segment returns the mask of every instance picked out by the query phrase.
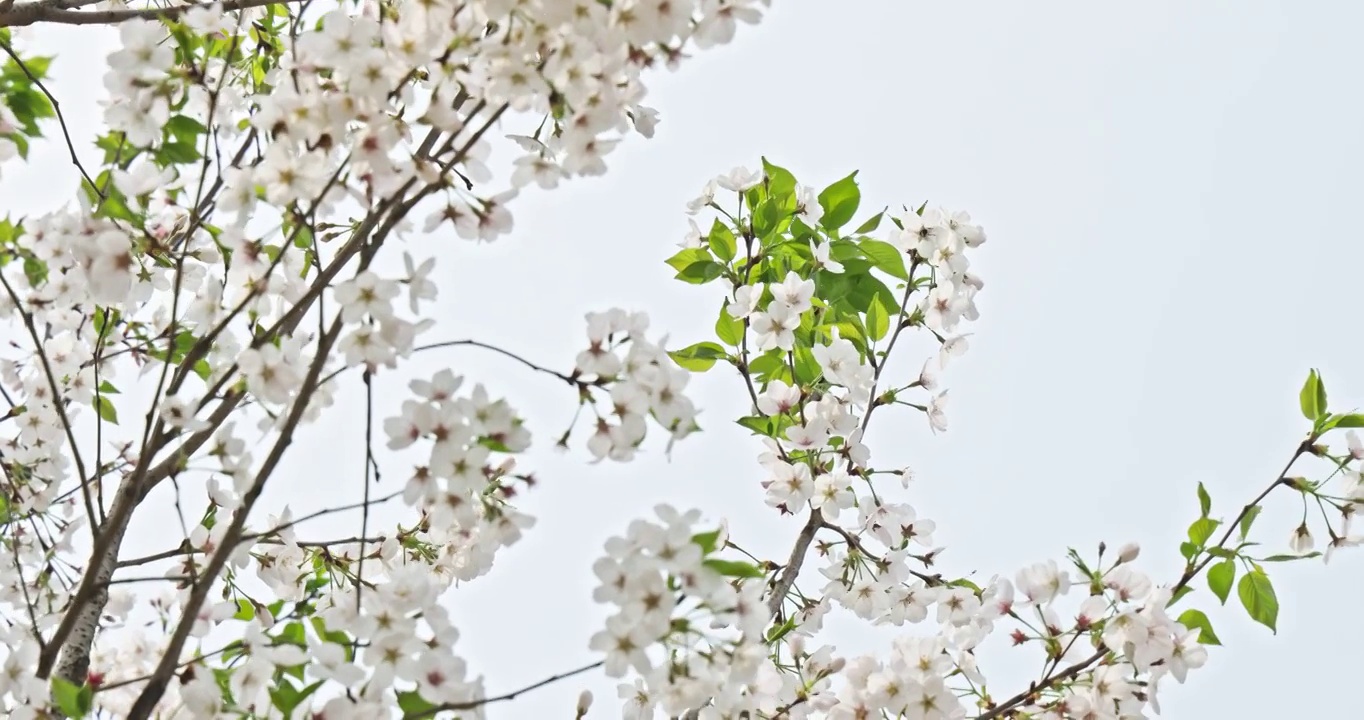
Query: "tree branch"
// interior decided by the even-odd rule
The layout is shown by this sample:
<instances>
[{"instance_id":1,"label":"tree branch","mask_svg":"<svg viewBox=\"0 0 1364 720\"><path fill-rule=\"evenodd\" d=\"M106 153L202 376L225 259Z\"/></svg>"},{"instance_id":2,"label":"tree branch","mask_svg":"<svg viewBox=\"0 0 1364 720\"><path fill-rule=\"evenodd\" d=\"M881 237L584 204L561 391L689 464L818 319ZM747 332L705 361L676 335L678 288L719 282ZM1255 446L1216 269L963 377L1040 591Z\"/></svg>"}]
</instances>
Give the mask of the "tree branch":
<instances>
[{"instance_id":1,"label":"tree branch","mask_svg":"<svg viewBox=\"0 0 1364 720\"><path fill-rule=\"evenodd\" d=\"M218 549L208 563L200 581L195 585L186 602L185 610L148 684L130 709L128 716L129 720L145 720L150 717L161 698L177 666L180 653L196 620L197 612L206 599L215 581L241 541L246 520L265 485L293 440L293 435L316 389L322 369L343 326L339 316L325 335L319 339L316 356L295 400L280 434L235 513Z\"/></svg>"},{"instance_id":2,"label":"tree branch","mask_svg":"<svg viewBox=\"0 0 1364 720\"><path fill-rule=\"evenodd\" d=\"M19 4L0 2L0 27L17 27L43 23L74 25L104 25L121 23L129 20L162 17L173 19L190 9L198 7L213 7L219 3L194 3L172 7L94 11L82 11L69 9L45 2L34 2ZM228 12L279 4L290 4L302 0L227 0L221 3L221 12Z\"/></svg>"},{"instance_id":3,"label":"tree branch","mask_svg":"<svg viewBox=\"0 0 1364 720\"><path fill-rule=\"evenodd\" d=\"M405 716L403 720L419 720L433 716L441 712L456 710L469 710L493 703L512 700L520 695L561 680L569 678L603 666L604 661L597 661L590 664L562 673L554 675L522 688L494 697L459 703L445 703L416 714Z\"/></svg>"},{"instance_id":4,"label":"tree branch","mask_svg":"<svg viewBox=\"0 0 1364 720\"><path fill-rule=\"evenodd\" d=\"M793 585L803 565L808 548L823 522L821 510L812 508L808 519L797 538L787 563L780 574L768 599L769 614L774 617L778 614L787 594Z\"/></svg>"}]
</instances>

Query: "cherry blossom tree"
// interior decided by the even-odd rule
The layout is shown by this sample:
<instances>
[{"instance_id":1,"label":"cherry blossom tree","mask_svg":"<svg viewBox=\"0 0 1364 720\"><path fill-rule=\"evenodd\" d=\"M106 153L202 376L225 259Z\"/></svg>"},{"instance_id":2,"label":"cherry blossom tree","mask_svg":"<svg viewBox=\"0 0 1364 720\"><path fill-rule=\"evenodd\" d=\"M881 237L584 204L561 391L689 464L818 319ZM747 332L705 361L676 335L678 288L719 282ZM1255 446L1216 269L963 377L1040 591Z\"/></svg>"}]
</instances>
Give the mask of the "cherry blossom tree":
<instances>
[{"instance_id":1,"label":"cherry blossom tree","mask_svg":"<svg viewBox=\"0 0 1364 720\"><path fill-rule=\"evenodd\" d=\"M934 433L949 430L944 370L965 351L983 282L970 270L987 234L966 212L920 204L866 211L855 176L807 185L765 158L713 178L686 207L690 232L667 262L714 318L714 336L672 350L644 313L611 308L587 315L583 350L559 368L480 341L430 338L441 236L488 243L512 232L516 195L606 172L609 153L630 135L653 136L659 113L643 104L648 73L674 69L762 18L761 0L408 0L129 5L83 0L0 0L0 174L42 141L66 144L78 183L73 201L54 213L27 215L0 202L0 306L11 341L1 356L0 492L0 706L10 717L470 718L536 687L596 671L621 680L617 707L582 696L575 715L695 718L1141 718L1158 709L1158 687L1204 665L1218 640L1206 611L1235 599L1256 622L1275 629L1279 603L1267 567L1360 543L1349 524L1364 500L1362 414L1333 411L1315 370L1299 392L1305 428L1283 466L1223 516L1199 485L1177 578L1152 578L1139 569L1137 546L1099 547L997 573L983 585L939 566L934 522L915 511L909 469L880 466L863 440L873 416L920 413ZM515 500L536 482L523 457L534 443L572 447L599 462L629 462L646 443L682 453L699 423L686 387L692 374L723 370L751 405L747 415L709 430L755 435L756 462L743 471L760 483L771 512L803 518L786 556L766 559L744 549L743 529L666 504L622 529L590 567L610 616L589 642L599 660L505 694L490 694L463 655L445 597L496 568L498 553L535 528ZM260 501L300 431L323 422L343 386L367 397L364 500L298 516ZM52 59L27 51L18 29L59 24L115 28L120 47L107 58L99 165L83 164L47 78ZM533 438L515 407L451 370L411 377L404 363L416 353L456 346L474 347L562 381L578 400L574 424L559 438ZM841 657L828 643L822 620L836 609L883 628L895 641L885 657ZM132 557L122 541L157 495L175 500L164 552ZM1260 508L1286 494L1320 510L1261 546ZM1023 688L996 688L986 678L996 647L1039 663L1038 679ZM400 414L375 418L373 379L381 375L408 383ZM359 516L355 534L321 541L299 534L312 519L342 513ZM939 348L907 375L891 361L915 332ZM371 524L370 509L392 502L409 510L395 527ZM517 157L495 173L494 144L503 142Z\"/></svg>"}]
</instances>

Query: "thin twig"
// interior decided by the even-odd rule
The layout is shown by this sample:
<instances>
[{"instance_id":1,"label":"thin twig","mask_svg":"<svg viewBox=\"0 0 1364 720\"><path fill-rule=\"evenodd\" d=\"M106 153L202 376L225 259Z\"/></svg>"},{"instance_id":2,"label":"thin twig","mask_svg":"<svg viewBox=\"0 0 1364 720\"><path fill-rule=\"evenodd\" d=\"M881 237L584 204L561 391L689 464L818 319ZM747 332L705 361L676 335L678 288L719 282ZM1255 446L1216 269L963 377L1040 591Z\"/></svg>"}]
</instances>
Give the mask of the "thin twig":
<instances>
[{"instance_id":1,"label":"thin twig","mask_svg":"<svg viewBox=\"0 0 1364 720\"><path fill-rule=\"evenodd\" d=\"M550 369L536 364L510 351L479 341L471 339L466 339L436 343L415 347L412 352L417 352L448 347L467 346L479 347L502 355L515 361L532 370L552 376L570 385L581 386L590 384L574 376Z\"/></svg>"},{"instance_id":2,"label":"thin twig","mask_svg":"<svg viewBox=\"0 0 1364 720\"><path fill-rule=\"evenodd\" d=\"M457 710L469 710L493 703L512 700L523 694L561 680L569 678L595 669L604 665L604 661L597 661L572 670L551 676L528 686L497 696L478 700L459 703L445 703L420 712L405 716L403 720L419 720L433 716L441 712Z\"/></svg>"},{"instance_id":3,"label":"thin twig","mask_svg":"<svg viewBox=\"0 0 1364 720\"><path fill-rule=\"evenodd\" d=\"M1031 684L1028 689L1009 698L980 715L976 716L975 720L993 720L1036 697L1040 692L1077 675L1106 656L1110 650L1101 647L1096 653L1070 666L1058 673L1045 677L1042 681ZM1286 482L1287 473L1300 457L1307 452L1316 438L1314 434L1299 445L1281 472L1250 504L1246 505L1229 525L1227 531L1212 548L1222 548L1251 508L1257 506L1277 487ZM1185 570L1172 589L1172 594L1186 586L1208 563L1213 556L1209 553L1202 562Z\"/></svg>"},{"instance_id":4,"label":"thin twig","mask_svg":"<svg viewBox=\"0 0 1364 720\"><path fill-rule=\"evenodd\" d=\"M85 169L77 155L64 115L61 110L59 101L46 87L41 80L32 73L26 64L17 54L8 43L0 43L0 47L16 64L27 77L51 103L72 162L92 189L102 198L103 194L100 188ZM0 9L0 26L3 26L4 11Z\"/></svg>"},{"instance_id":5,"label":"thin twig","mask_svg":"<svg viewBox=\"0 0 1364 720\"><path fill-rule=\"evenodd\" d=\"M361 539L356 575L356 613L361 612L363 593L363 571L365 559L365 538L368 534L368 527L370 507L371 477L371 469L373 461L373 386L371 372L367 367L362 375L366 393L365 454L363 480L363 491Z\"/></svg>"}]
</instances>

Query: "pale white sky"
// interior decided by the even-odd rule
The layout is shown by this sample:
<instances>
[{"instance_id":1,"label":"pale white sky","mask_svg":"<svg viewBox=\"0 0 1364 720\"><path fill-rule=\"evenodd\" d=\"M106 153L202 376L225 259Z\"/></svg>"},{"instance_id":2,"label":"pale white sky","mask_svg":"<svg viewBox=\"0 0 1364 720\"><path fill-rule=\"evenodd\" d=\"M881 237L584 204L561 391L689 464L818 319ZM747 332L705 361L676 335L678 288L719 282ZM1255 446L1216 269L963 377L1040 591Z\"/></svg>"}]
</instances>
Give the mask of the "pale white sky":
<instances>
[{"instance_id":1,"label":"pale white sky","mask_svg":"<svg viewBox=\"0 0 1364 720\"><path fill-rule=\"evenodd\" d=\"M1136 7L1076 2L778 2L762 26L742 29L736 43L651 78L651 104L663 113L658 138L628 141L611 159L609 175L517 200L515 235L489 247L433 236L413 252L440 254L441 326L431 339L474 337L566 369L583 340L582 313L615 305L648 311L677 347L708 337L719 292L675 283L663 262L686 229L683 206L711 176L765 155L819 186L859 169L866 207L928 201L970 211L991 236L974 261L986 284L970 353L948 371L950 432L932 437L921 416L887 413L875 422L871 442L875 464L910 463L923 478L908 497L921 514L938 521L944 572L977 571L983 578L1099 543L1142 542L1141 564L1160 582L1179 575L1178 543L1196 512L1195 483L1208 485L1216 513L1229 517L1271 480L1303 432L1295 394L1309 367L1322 367L1335 407L1364 406L1356 279L1364 254L1357 214L1346 211L1364 191L1364 109L1356 77L1364 56L1356 37L1364 8L1346 2L1145 2ZM508 398L528 416L542 449L526 460L543 482L523 503L540 525L485 578L450 595L465 655L499 693L593 660L585 645L604 613L591 603L591 566L604 540L661 500L730 518L737 541L783 558L800 524L763 507L756 441L730 422L745 409L736 377L720 368L693 380L707 431L682 443L668 463L656 438L635 464L586 466L580 440L566 457L547 450L573 412L568 389L472 349L415 360L413 373L449 366ZM1364 553L1346 551L1332 561L1268 566L1282 605L1277 636L1249 621L1239 607L1217 608L1205 585L1181 605L1207 609L1224 643L1186 687L1163 686L1164 718L1334 717L1355 703L1364 629L1354 619L1364 586ZM303 512L359 493L361 406L352 396L299 442L273 496ZM44 34L45 44L60 48L56 84L77 128L92 129L100 63L89 30ZM3 209L54 205L75 182L62 152L53 149L0 184ZM614 703L614 683L592 674L490 709L493 719L567 717L583 686ZM1300 502L1284 494L1256 524L1262 539L1279 552L1300 517ZM1013 652L983 665L1001 699L1021 689L1037 665ZM883 647L894 633L834 619L828 638L848 653ZM900 368L916 371L926 349L908 348ZM166 540L149 531L136 547L163 548ZM396 407L403 384L389 378L387 399ZM394 464L385 483L395 488L404 469Z\"/></svg>"}]
</instances>

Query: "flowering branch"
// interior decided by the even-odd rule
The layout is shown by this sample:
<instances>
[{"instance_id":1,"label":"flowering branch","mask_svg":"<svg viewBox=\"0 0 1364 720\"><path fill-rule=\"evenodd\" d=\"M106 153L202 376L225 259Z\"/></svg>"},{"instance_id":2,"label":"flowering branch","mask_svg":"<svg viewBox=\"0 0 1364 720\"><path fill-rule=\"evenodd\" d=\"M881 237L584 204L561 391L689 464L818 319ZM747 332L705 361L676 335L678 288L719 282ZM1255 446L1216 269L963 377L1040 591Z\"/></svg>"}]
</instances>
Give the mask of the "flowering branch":
<instances>
[{"instance_id":1,"label":"flowering branch","mask_svg":"<svg viewBox=\"0 0 1364 720\"><path fill-rule=\"evenodd\" d=\"M194 586L184 608L183 614L155 671L133 705L128 716L129 720L146 720L153 712L176 668L181 651L194 623L194 619L212 587L212 579L216 579L232 553L237 550L248 514L263 490L264 486L293 440L293 434L316 386L329 351L342 330L339 317L318 343L318 352L279 436L232 519L221 545L209 561L203 573L204 579Z\"/></svg>"},{"instance_id":2,"label":"flowering branch","mask_svg":"<svg viewBox=\"0 0 1364 720\"><path fill-rule=\"evenodd\" d=\"M984 713L977 716L975 720L993 720L1016 708L1036 700L1039 693L1074 678L1110 654L1112 650L1101 646L1095 653L1059 671L1049 674L1041 681L1030 684L1028 689L1015 695L992 707ZM1284 467L1271 483L1267 486L1248 504L1243 507L1213 548L1225 549L1228 541L1244 519L1262 503L1274 489L1286 483L1288 473L1292 467L1305 453L1309 452L1317 437L1314 433L1297 447ZM1215 556L1208 551L1202 561L1196 564L1191 563L1171 589L1172 594L1178 593L1210 563Z\"/></svg>"},{"instance_id":3,"label":"flowering branch","mask_svg":"<svg viewBox=\"0 0 1364 720\"><path fill-rule=\"evenodd\" d=\"M1262 564L1315 555L1305 512L1315 501L1334 548L1363 543L1347 526L1364 501L1364 445L1351 431L1339 458L1317 441L1334 429L1364 428L1364 415L1330 413L1315 370L1299 395L1311 431L1294 456L1328 457L1336 468L1321 482L1281 475L1224 528L1201 484L1198 515L1179 548L1187 563L1174 587L1157 588L1135 566L1137 547L1038 563L984 583L937 571L936 525L904 500L912 472L875 462L866 438L872 413L920 411L934 434L948 430L941 372L966 349L981 283L971 263L986 234L966 213L939 208L887 208L864 219L855 173L816 190L772 162L715 177L688 206L690 216L716 211L667 262L688 285L726 284L712 338L675 350L650 341L648 315L616 309L586 314L586 342L567 373L475 339L418 344L432 325L436 257L388 262L394 237L436 253L445 246L404 237L411 219L475 243L512 231L511 205L520 191L599 173L624 132L653 135L658 113L641 105L643 70L730 40L739 24L757 22L767 0L562 3L379 2L320 9L286 0L92 10L93 0L0 1L0 170L27 153L53 118L82 177L80 202L39 217L0 218L0 310L22 328L0 376L3 448L0 537L14 564L0 574L5 668L17 669L0 690L0 714L148 718L166 713L419 718L480 708L595 669L620 679L626 714L643 717L919 717L927 707L948 716L1085 715L1088 707L1141 716L1167 676L1182 683L1219 641L1201 610L1165 615L1200 576L1223 604L1233 588L1253 620L1274 628L1279 604ZM391 417L375 418L374 377L400 370L414 352L461 346L486 349L577 389L577 407L561 447L586 416L593 461L629 462L661 431L668 451L699 427L688 379L722 362L737 369L750 406L737 423L759 438L763 501L779 515L804 518L783 566L731 543L728 524L662 505L609 541L594 564L594 598L612 611L588 643L601 660L498 696L469 674L443 594L483 575L535 522L516 505L537 477L515 467L533 441L528 422L488 388L445 369L429 377L403 377L409 394ZM288 507L248 533L266 488L309 422L335 419L334 394L365 392L361 501L294 517ZM40 23L118 25L104 83L99 165L82 165L45 74L51 58L24 57L5 28ZM843 658L821 642L823 618L835 605L885 631L936 621L937 629L895 637L888 657ZM986 693L984 640L1001 629L1023 650L1041 648L1041 679L999 704ZM1301 493L1305 510L1286 556L1255 557L1246 538L1263 502L1279 484ZM120 560L124 536L154 490L170 484L183 541L163 552ZM936 345L916 376L891 378L891 355L911 330ZM502 155L486 133L503 124L525 127L506 187L486 162ZM357 527L332 539L299 539L299 522L354 509ZM92 404L97 411L92 468L72 418ZM370 509L400 497L412 516L381 529ZM145 602L142 583L176 583L176 600ZM181 489L190 476L206 479L202 516ZM165 576L133 576L127 568L170 564ZM125 653L124 633L161 653ZM357 367L364 387L329 381ZM1058 604L1075 587L1085 590L1073 609ZM103 481L118 479L106 517ZM820 586L798 588L809 563Z\"/></svg>"}]
</instances>

